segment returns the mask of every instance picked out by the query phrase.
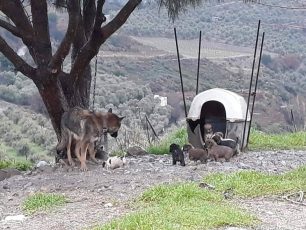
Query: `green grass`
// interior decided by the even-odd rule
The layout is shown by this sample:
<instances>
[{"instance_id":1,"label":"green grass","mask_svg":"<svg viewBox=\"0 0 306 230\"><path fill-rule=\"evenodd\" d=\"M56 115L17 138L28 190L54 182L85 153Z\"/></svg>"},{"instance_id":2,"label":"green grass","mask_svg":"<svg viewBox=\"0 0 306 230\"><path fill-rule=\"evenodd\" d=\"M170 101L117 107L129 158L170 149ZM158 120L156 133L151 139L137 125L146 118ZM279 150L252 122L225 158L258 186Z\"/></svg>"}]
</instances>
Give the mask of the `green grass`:
<instances>
[{"instance_id":1,"label":"green grass","mask_svg":"<svg viewBox=\"0 0 306 230\"><path fill-rule=\"evenodd\" d=\"M144 192L139 201L138 206L138 211L127 215L122 218L114 220L103 226L99 226L92 229L97 230L102 230L119 229L132 230L137 229L141 230L150 229L163 230L190 229L210 229L225 226L248 226L256 223L256 218L231 205L224 200L221 194L208 191L200 188L195 183L187 183L189 184L163 185L154 187Z\"/></svg>"},{"instance_id":2,"label":"green grass","mask_svg":"<svg viewBox=\"0 0 306 230\"><path fill-rule=\"evenodd\" d=\"M251 129L249 144L248 146L249 150L280 150L293 149L297 150L301 149L306 149L306 132L287 133L277 134L272 134L266 133L253 129ZM170 134L160 141L150 146L147 150L149 153L156 154L169 154L169 147L171 143L176 143L182 146L187 143L188 138L187 137L187 132L185 126L175 131Z\"/></svg>"},{"instance_id":3,"label":"green grass","mask_svg":"<svg viewBox=\"0 0 306 230\"><path fill-rule=\"evenodd\" d=\"M37 193L35 194L30 196L24 201L22 206L23 210L30 214L32 214L38 211L47 210L48 210L53 207L59 206L65 203L67 201L66 200L65 196L57 194L49 194L41 193Z\"/></svg>"},{"instance_id":4,"label":"green grass","mask_svg":"<svg viewBox=\"0 0 306 230\"><path fill-rule=\"evenodd\" d=\"M0 144L0 148L1 160L8 158L13 158L17 160L17 159L19 160L20 159L24 159L24 156L18 156L17 150L5 144L5 143L1 141L1 139L0 137L0 141L1 143Z\"/></svg>"},{"instance_id":5,"label":"green grass","mask_svg":"<svg viewBox=\"0 0 306 230\"><path fill-rule=\"evenodd\" d=\"M20 161L4 160L0 160L0 169L10 168L14 168L19 170L21 171L25 171L29 169L31 169L32 166L30 162L26 161Z\"/></svg>"},{"instance_id":6,"label":"green grass","mask_svg":"<svg viewBox=\"0 0 306 230\"><path fill-rule=\"evenodd\" d=\"M258 131L252 128L250 136L249 144L248 146L250 150L276 150L297 149L306 149L306 132L287 133L277 134L269 134Z\"/></svg>"},{"instance_id":7,"label":"green grass","mask_svg":"<svg viewBox=\"0 0 306 230\"><path fill-rule=\"evenodd\" d=\"M187 132L185 127L182 127L172 132L163 139L160 141L148 147L147 152L151 153L152 154L162 155L165 154L169 154L169 146L173 143L175 143L181 146L181 147L185 144L187 143Z\"/></svg>"},{"instance_id":8,"label":"green grass","mask_svg":"<svg viewBox=\"0 0 306 230\"><path fill-rule=\"evenodd\" d=\"M242 197L256 197L270 195L279 195L287 192L292 191L306 190L306 165L291 172L279 175L271 175L264 173L253 171L242 171L229 174L221 173L213 174L204 178L205 183L211 184L215 186L217 191L225 191L228 189L232 189L235 195Z\"/></svg>"}]
</instances>

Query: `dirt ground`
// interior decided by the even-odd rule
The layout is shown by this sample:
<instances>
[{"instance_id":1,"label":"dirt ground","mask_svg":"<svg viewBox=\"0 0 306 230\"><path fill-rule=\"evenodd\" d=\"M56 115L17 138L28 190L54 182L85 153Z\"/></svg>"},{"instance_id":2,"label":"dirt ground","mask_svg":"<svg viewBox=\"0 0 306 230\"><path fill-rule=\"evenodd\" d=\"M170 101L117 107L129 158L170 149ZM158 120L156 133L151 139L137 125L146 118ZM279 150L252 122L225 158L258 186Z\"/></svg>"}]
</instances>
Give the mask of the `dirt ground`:
<instances>
[{"instance_id":1,"label":"dirt ground","mask_svg":"<svg viewBox=\"0 0 306 230\"><path fill-rule=\"evenodd\" d=\"M212 172L232 172L240 170L257 170L265 172L280 173L288 171L306 163L306 151L268 151L264 152L252 152L244 153L234 158L229 162L222 163L216 162L209 162L205 164L188 163L186 167L172 166L170 156L158 156L148 155L128 158L128 164L123 168L108 171L100 165L89 165L89 172L81 172L77 169L72 170L64 167L45 167L42 171L37 169L29 175L23 175L15 176L0 182L0 229L29 230L58 230L85 229L97 224L101 224L132 211L129 202L136 198L146 189L157 184L190 181L198 182L206 175ZM242 200L235 200L231 201L259 218L261 223L254 228L246 229L270 230L283 229L302 230L306 229L306 206L294 204L284 200L280 197L270 197ZM21 209L22 202L28 195L39 191L63 194L68 197L69 202L62 206L47 212L41 212L28 217ZM8 216L12 216L22 214L27 216L23 221L11 221L3 220ZM245 228L226 227L221 229L234 230L241 230Z\"/></svg>"}]
</instances>

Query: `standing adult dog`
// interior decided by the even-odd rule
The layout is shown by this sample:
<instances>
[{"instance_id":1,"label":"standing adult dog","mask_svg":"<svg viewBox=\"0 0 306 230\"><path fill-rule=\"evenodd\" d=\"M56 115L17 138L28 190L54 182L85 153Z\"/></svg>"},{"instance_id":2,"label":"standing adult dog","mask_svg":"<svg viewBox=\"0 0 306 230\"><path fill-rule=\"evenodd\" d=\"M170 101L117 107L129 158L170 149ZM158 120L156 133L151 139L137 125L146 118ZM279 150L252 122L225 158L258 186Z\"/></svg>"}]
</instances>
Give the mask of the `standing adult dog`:
<instances>
[{"instance_id":1,"label":"standing adult dog","mask_svg":"<svg viewBox=\"0 0 306 230\"><path fill-rule=\"evenodd\" d=\"M120 128L123 117L119 117L113 113L111 109L106 113L102 112L92 112L88 110L84 109L80 107L75 107L63 113L61 120L61 139L56 148L58 152L64 150L66 147L68 161L70 165L74 166L75 164L71 156L71 144L74 139L76 143L75 148L75 155L79 160L81 164L81 171L87 171L86 160L87 149L88 150L90 157L93 161L97 162L95 156L94 143L102 134L108 132L113 137L117 137L119 128Z\"/></svg>"}]
</instances>

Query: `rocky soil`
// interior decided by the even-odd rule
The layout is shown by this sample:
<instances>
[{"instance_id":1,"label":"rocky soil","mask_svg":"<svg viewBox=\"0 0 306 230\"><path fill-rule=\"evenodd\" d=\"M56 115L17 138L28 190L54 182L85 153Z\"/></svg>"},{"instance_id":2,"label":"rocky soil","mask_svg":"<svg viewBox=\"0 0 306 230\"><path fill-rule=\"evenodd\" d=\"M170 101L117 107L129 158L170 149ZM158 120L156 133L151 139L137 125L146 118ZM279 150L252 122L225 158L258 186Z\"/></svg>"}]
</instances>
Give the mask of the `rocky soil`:
<instances>
[{"instance_id":1,"label":"rocky soil","mask_svg":"<svg viewBox=\"0 0 306 230\"><path fill-rule=\"evenodd\" d=\"M123 168L108 171L100 165L89 165L89 172L81 172L77 169L55 166L43 166L29 173L14 176L0 182L0 229L29 230L56 230L85 229L97 224L101 224L132 211L129 202L136 198L147 188L157 184L190 181L200 182L205 175L214 172L232 172L240 170L257 170L265 172L278 173L285 172L306 164L306 151L267 151L265 152L248 152L233 158L231 162L210 162L203 164L188 163L186 167L172 166L170 156L158 156L148 155L128 158L128 164ZM232 200L233 204L238 202L241 207L257 216L261 220L260 224L253 229L267 230L286 229L302 230L306 229L306 206L291 203L279 197L271 197L248 200ZM21 205L24 199L29 195L39 191L63 194L68 197L69 202L62 206L49 211L27 216L22 210ZM22 215L26 217L21 221L8 220L8 216ZM234 230L243 228L227 227L222 229Z\"/></svg>"}]
</instances>

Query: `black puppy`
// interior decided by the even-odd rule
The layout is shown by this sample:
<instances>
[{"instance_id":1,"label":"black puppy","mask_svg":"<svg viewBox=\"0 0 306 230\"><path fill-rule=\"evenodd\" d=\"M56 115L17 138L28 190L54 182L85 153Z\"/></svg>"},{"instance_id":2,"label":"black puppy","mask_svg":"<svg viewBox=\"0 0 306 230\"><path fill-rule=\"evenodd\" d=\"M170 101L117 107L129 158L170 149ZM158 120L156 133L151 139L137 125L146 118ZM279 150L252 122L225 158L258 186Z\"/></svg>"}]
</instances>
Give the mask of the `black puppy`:
<instances>
[{"instance_id":1,"label":"black puppy","mask_svg":"<svg viewBox=\"0 0 306 230\"><path fill-rule=\"evenodd\" d=\"M181 150L179 145L173 143L173 144L170 145L170 153L172 154L173 164L174 165L176 165L176 162L179 161L181 166L185 166L185 163L183 151Z\"/></svg>"}]
</instances>

